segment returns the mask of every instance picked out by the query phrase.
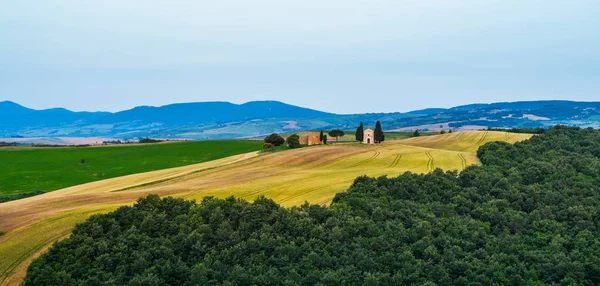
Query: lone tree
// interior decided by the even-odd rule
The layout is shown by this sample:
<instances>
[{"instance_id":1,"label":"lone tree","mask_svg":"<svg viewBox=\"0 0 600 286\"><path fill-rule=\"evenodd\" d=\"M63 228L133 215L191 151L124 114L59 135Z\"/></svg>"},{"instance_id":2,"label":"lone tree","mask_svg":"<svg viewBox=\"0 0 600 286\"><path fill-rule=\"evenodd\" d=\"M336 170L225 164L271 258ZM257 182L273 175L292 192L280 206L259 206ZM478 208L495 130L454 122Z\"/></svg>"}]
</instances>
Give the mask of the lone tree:
<instances>
[{"instance_id":1,"label":"lone tree","mask_svg":"<svg viewBox=\"0 0 600 286\"><path fill-rule=\"evenodd\" d=\"M356 136L355 134L356 141L361 142L363 142L364 138L364 129L363 122L361 121L359 126L356 130Z\"/></svg>"},{"instance_id":2,"label":"lone tree","mask_svg":"<svg viewBox=\"0 0 600 286\"><path fill-rule=\"evenodd\" d=\"M343 137L345 134L342 130L336 129L329 131L329 135L333 137L336 137L336 142L339 141L339 137Z\"/></svg>"},{"instance_id":3,"label":"lone tree","mask_svg":"<svg viewBox=\"0 0 600 286\"><path fill-rule=\"evenodd\" d=\"M322 129L320 132L320 136L319 139L322 143L324 140L324 134Z\"/></svg>"},{"instance_id":4,"label":"lone tree","mask_svg":"<svg viewBox=\"0 0 600 286\"><path fill-rule=\"evenodd\" d=\"M413 132L413 137L419 137L420 135L419 131L417 130L419 129L415 130L414 134Z\"/></svg>"},{"instance_id":5,"label":"lone tree","mask_svg":"<svg viewBox=\"0 0 600 286\"><path fill-rule=\"evenodd\" d=\"M288 137L287 137L286 141L287 145L291 148L296 148L300 146L299 137L299 135L295 134L293 134Z\"/></svg>"},{"instance_id":6,"label":"lone tree","mask_svg":"<svg viewBox=\"0 0 600 286\"><path fill-rule=\"evenodd\" d=\"M380 121L378 121L377 120L376 125L374 132L374 140L376 143L380 143L386 140L382 129Z\"/></svg>"},{"instance_id":7,"label":"lone tree","mask_svg":"<svg viewBox=\"0 0 600 286\"><path fill-rule=\"evenodd\" d=\"M276 133L273 133L265 138L264 141L266 143L270 143L274 145L274 146L278 146L282 145L285 141L283 137Z\"/></svg>"},{"instance_id":8,"label":"lone tree","mask_svg":"<svg viewBox=\"0 0 600 286\"><path fill-rule=\"evenodd\" d=\"M324 135L323 138L323 144L327 145L325 144L327 144L327 139L328 139L327 135Z\"/></svg>"}]
</instances>

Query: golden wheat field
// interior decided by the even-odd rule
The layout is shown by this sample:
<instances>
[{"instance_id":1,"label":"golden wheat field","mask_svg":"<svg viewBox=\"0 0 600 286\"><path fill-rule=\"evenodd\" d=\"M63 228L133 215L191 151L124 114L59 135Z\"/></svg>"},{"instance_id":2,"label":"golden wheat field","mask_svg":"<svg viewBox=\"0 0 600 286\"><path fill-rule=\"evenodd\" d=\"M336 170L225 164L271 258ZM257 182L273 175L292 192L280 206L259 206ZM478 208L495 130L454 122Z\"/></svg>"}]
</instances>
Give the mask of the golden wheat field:
<instances>
[{"instance_id":1,"label":"golden wheat field","mask_svg":"<svg viewBox=\"0 0 600 286\"><path fill-rule=\"evenodd\" d=\"M29 198L0 204L0 232L6 233L0 237L0 285L19 285L30 262L55 241L68 236L73 226L95 213L106 213L120 206L132 204L138 197L150 194L180 197L188 199L200 199L206 196L227 197L232 195L250 200L263 195L285 206L297 205L306 202L325 205L330 203L336 193L346 190L356 177L363 175L374 176L396 176L407 171L422 173L439 168L446 170L461 170L467 166L480 163L475 154L478 147L490 141L500 141L515 142L527 139L532 135L498 132L464 132L385 142L374 147L355 144L343 144L328 146L318 146L268 154L249 153L189 166L132 175L76 186Z\"/></svg>"}]
</instances>

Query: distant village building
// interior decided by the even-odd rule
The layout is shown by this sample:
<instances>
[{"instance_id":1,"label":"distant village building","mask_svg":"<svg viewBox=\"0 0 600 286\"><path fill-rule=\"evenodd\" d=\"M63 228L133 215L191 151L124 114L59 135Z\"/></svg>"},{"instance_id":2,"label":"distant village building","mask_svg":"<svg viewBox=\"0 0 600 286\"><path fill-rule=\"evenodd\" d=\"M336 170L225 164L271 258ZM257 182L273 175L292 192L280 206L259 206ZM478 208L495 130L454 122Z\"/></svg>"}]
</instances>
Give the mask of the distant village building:
<instances>
[{"instance_id":1,"label":"distant village building","mask_svg":"<svg viewBox=\"0 0 600 286\"><path fill-rule=\"evenodd\" d=\"M322 144L322 143L320 139L320 133L307 133L309 134L300 136L299 141L300 144L303 145L317 145Z\"/></svg>"},{"instance_id":2,"label":"distant village building","mask_svg":"<svg viewBox=\"0 0 600 286\"><path fill-rule=\"evenodd\" d=\"M363 143L366 144L374 144L374 131L370 125L368 128L363 131Z\"/></svg>"}]
</instances>

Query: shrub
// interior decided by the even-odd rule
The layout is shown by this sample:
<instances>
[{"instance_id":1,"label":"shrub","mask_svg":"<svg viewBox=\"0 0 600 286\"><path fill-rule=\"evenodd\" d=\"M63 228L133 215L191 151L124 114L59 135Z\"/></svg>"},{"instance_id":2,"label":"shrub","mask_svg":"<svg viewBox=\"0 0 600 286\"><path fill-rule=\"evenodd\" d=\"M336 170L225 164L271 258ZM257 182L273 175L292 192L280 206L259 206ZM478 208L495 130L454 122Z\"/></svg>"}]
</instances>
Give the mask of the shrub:
<instances>
[{"instance_id":1,"label":"shrub","mask_svg":"<svg viewBox=\"0 0 600 286\"><path fill-rule=\"evenodd\" d=\"M274 151L274 145L270 143L264 143L262 149L263 152L269 152Z\"/></svg>"}]
</instances>

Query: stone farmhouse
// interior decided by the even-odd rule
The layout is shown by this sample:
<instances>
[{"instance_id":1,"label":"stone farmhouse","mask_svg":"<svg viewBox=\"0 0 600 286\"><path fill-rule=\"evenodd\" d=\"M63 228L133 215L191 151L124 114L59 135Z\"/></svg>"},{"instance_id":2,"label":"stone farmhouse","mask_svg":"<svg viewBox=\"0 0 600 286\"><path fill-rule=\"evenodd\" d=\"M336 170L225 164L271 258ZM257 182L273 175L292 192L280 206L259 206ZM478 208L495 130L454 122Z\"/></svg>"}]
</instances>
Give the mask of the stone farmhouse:
<instances>
[{"instance_id":1,"label":"stone farmhouse","mask_svg":"<svg viewBox=\"0 0 600 286\"><path fill-rule=\"evenodd\" d=\"M320 139L320 133L312 132L314 133L309 133L305 135L300 136L299 141L300 144L303 145L317 145L322 144L322 141Z\"/></svg>"}]
</instances>

